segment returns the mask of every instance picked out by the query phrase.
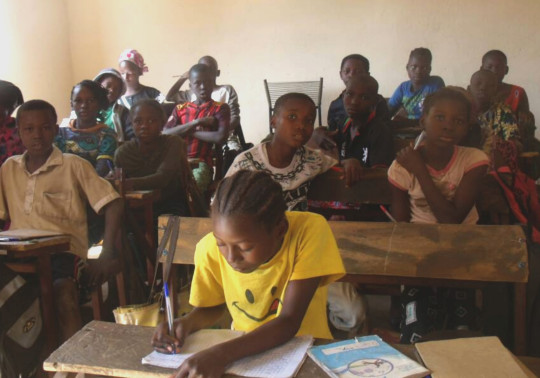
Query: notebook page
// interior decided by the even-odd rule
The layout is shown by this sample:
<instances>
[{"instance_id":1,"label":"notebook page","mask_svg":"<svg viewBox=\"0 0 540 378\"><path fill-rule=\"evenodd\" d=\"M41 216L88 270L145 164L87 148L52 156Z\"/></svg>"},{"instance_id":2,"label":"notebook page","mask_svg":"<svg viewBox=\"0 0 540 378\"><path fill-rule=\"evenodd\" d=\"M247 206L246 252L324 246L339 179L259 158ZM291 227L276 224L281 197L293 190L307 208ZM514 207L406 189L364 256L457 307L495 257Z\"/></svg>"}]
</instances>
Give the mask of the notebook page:
<instances>
[{"instance_id":1,"label":"notebook page","mask_svg":"<svg viewBox=\"0 0 540 378\"><path fill-rule=\"evenodd\" d=\"M257 355L250 356L237 361L227 368L226 373L257 378L281 378L292 377L299 368L305 357L307 350L313 343L313 338L310 336L296 337L284 344ZM182 348L182 353L178 354L163 354L155 351L143 358L141 363L157 366L174 369L178 368L182 363L186 359L196 352L225 341L232 339L241 335L242 332L226 330L202 330L188 337L186 341L186 346ZM235 332L237 336L229 335L218 335L217 333L224 331L225 333Z\"/></svg>"},{"instance_id":2,"label":"notebook page","mask_svg":"<svg viewBox=\"0 0 540 378\"><path fill-rule=\"evenodd\" d=\"M309 336L300 336L292 339L284 344L259 354L247 357L237 361L227 368L226 372L230 374L258 378L284 378L293 377L305 358L308 349L313 343L313 337Z\"/></svg>"},{"instance_id":3,"label":"notebook page","mask_svg":"<svg viewBox=\"0 0 540 378\"><path fill-rule=\"evenodd\" d=\"M201 330L188 336L181 350L181 353L175 354L165 354L154 351L142 359L142 363L162 367L175 369L179 367L183 361L193 354L218 344L228 341L237 337L241 336L244 332L224 329L204 329L206 330Z\"/></svg>"}]
</instances>

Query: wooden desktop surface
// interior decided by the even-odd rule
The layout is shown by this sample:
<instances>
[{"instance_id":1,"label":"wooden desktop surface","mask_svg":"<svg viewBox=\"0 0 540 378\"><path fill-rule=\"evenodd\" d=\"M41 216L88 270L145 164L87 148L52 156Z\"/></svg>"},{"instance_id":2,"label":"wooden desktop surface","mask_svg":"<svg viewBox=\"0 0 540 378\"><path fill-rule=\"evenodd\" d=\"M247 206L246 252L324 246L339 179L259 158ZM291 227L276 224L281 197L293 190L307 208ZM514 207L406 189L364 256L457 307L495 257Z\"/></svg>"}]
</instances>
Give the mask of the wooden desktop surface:
<instances>
[{"instance_id":1,"label":"wooden desktop surface","mask_svg":"<svg viewBox=\"0 0 540 378\"><path fill-rule=\"evenodd\" d=\"M141 363L142 358L154 351L150 343L154 328L148 327L125 325L96 321L92 321L54 352L47 359L44 363L44 370L49 371L83 373L107 376L140 378L169 377L173 370L149 365L145 365ZM307 356L305 361L296 377L301 378L308 378L327 377L326 373Z\"/></svg>"},{"instance_id":2,"label":"wooden desktop surface","mask_svg":"<svg viewBox=\"0 0 540 378\"><path fill-rule=\"evenodd\" d=\"M106 376L141 378L169 377L173 370L147 365L142 365L141 359L153 351L150 342L154 328L148 327L126 325L97 321L92 321L54 352L47 359L44 363L44 369L48 371L82 373ZM320 378L329 376L307 356L296 377L301 378ZM540 359L532 357L519 357L518 363L525 369L529 369L535 374L540 374ZM411 358L416 359L414 345L405 345L397 344L392 346ZM316 344L323 344L337 340L316 340ZM231 377L229 374L224 377Z\"/></svg>"}]
</instances>

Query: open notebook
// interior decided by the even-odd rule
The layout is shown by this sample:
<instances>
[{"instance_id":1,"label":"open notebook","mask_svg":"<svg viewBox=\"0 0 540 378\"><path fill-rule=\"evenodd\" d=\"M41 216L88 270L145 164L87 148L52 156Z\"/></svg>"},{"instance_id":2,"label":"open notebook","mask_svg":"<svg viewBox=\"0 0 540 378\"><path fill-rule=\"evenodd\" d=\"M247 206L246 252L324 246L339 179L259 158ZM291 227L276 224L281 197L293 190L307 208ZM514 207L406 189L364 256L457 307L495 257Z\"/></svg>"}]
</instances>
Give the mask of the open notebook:
<instances>
[{"instance_id":1,"label":"open notebook","mask_svg":"<svg viewBox=\"0 0 540 378\"><path fill-rule=\"evenodd\" d=\"M56 231L51 231L32 229L14 229L0 232L0 242L17 241L22 241L31 239L49 237L63 235L63 233Z\"/></svg>"},{"instance_id":2,"label":"open notebook","mask_svg":"<svg viewBox=\"0 0 540 378\"><path fill-rule=\"evenodd\" d=\"M307 350L313 343L313 338L310 336L300 336L292 339L288 342L282 345L262 353L244 358L235 362L227 368L226 373L242 376L247 376L255 378L284 378L293 377L299 369L305 358ZM186 359L193 354L217 344L233 339L242 335L242 331L207 329L209 330L201 330L189 336L182 348L182 353L176 354L163 354L155 351L143 358L141 363L157 366L174 369L178 368L182 363Z\"/></svg>"}]
</instances>

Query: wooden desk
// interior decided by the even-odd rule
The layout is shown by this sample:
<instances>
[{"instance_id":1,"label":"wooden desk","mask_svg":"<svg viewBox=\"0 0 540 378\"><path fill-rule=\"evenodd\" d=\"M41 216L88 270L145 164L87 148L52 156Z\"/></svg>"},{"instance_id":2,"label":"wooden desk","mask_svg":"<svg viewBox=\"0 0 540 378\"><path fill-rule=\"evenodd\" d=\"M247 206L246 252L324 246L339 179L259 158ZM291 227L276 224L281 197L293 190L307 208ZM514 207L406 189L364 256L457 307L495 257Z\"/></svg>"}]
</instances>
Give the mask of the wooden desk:
<instances>
[{"instance_id":1,"label":"wooden desk","mask_svg":"<svg viewBox=\"0 0 540 378\"><path fill-rule=\"evenodd\" d=\"M383 168L367 168L362 171L361 180L357 183L349 188L345 187L345 181L342 179L343 173L337 171L332 169L323 174L316 177L311 184L308 193L308 200L327 201L333 201L339 198L341 202L351 202L365 204L382 204L386 205L391 203L391 189L387 177L387 169Z\"/></svg>"},{"instance_id":2,"label":"wooden desk","mask_svg":"<svg viewBox=\"0 0 540 378\"><path fill-rule=\"evenodd\" d=\"M0 248L11 260L5 264L17 273L34 273L38 275L40 286L42 309L44 325L44 329L46 337L46 351L51 352L58 346L58 336L54 303L51 263L50 255L60 252L66 252L70 250L70 236L57 236L17 242L0 242ZM32 259L32 264L25 262L18 262L12 260L25 259Z\"/></svg>"},{"instance_id":3,"label":"wooden desk","mask_svg":"<svg viewBox=\"0 0 540 378\"><path fill-rule=\"evenodd\" d=\"M96 321L92 321L54 352L44 363L44 370L62 372L84 373L107 376L142 378L169 377L173 370L142 364L141 359L153 351L150 341L155 328L149 327L122 325ZM310 358L307 357L296 378L319 378L328 377L326 373L315 364Z\"/></svg>"},{"instance_id":4,"label":"wooden desk","mask_svg":"<svg viewBox=\"0 0 540 378\"><path fill-rule=\"evenodd\" d=\"M514 284L515 298L514 306L515 354L524 355L526 350L526 283L528 279L528 259L525 234L520 226L497 226L361 222L340 222L330 221L329 223L337 242L347 273L344 280L366 284L402 284L426 286L467 287L482 287L489 282L507 282ZM194 264L193 256L196 243L207 233L212 230L211 220L207 218L181 218L180 230L174 262L180 264ZM161 216L159 220L158 234L160 238L167 223L167 216Z\"/></svg>"},{"instance_id":5,"label":"wooden desk","mask_svg":"<svg viewBox=\"0 0 540 378\"><path fill-rule=\"evenodd\" d=\"M132 229L135 229L135 236L140 245L143 249L146 257L147 277L149 283L151 283L154 275L155 257L155 252L157 245L154 235L154 222L153 203L159 199L160 195L160 190L146 190L144 191L132 191L126 192L124 197L127 205L126 217ZM139 226L130 210L141 210L143 214L144 224L144 228L143 232L139 232Z\"/></svg>"},{"instance_id":6,"label":"wooden desk","mask_svg":"<svg viewBox=\"0 0 540 378\"><path fill-rule=\"evenodd\" d=\"M148 327L125 325L96 321L92 321L47 358L44 364L44 370L49 371L93 374L103 376L130 377L137 378L147 377L151 378L162 377L169 377L173 370L147 365L143 365L140 360L152 351L150 341L154 328ZM319 378L328 377L326 373L307 357L296 377L301 378ZM540 369L540 359L531 357L519 357L519 361L525 366L538 375ZM412 359L416 359L413 345L392 345L397 349ZM329 340L317 340L316 344L325 343Z\"/></svg>"}]
</instances>

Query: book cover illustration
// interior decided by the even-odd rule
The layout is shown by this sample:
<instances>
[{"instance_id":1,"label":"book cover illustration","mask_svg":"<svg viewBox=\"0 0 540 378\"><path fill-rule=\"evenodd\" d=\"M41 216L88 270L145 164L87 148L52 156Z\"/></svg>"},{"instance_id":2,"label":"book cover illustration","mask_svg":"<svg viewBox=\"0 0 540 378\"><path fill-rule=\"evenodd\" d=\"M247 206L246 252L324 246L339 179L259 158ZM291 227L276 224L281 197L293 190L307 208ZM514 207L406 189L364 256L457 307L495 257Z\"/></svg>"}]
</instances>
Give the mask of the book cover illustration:
<instances>
[{"instance_id":1,"label":"book cover illustration","mask_svg":"<svg viewBox=\"0 0 540 378\"><path fill-rule=\"evenodd\" d=\"M386 344L379 336L372 335L320 346L310 348L308 352L311 358L331 376L340 378L355 377L423 377L430 373L429 371L416 362L407 357L400 352Z\"/></svg>"}]
</instances>

